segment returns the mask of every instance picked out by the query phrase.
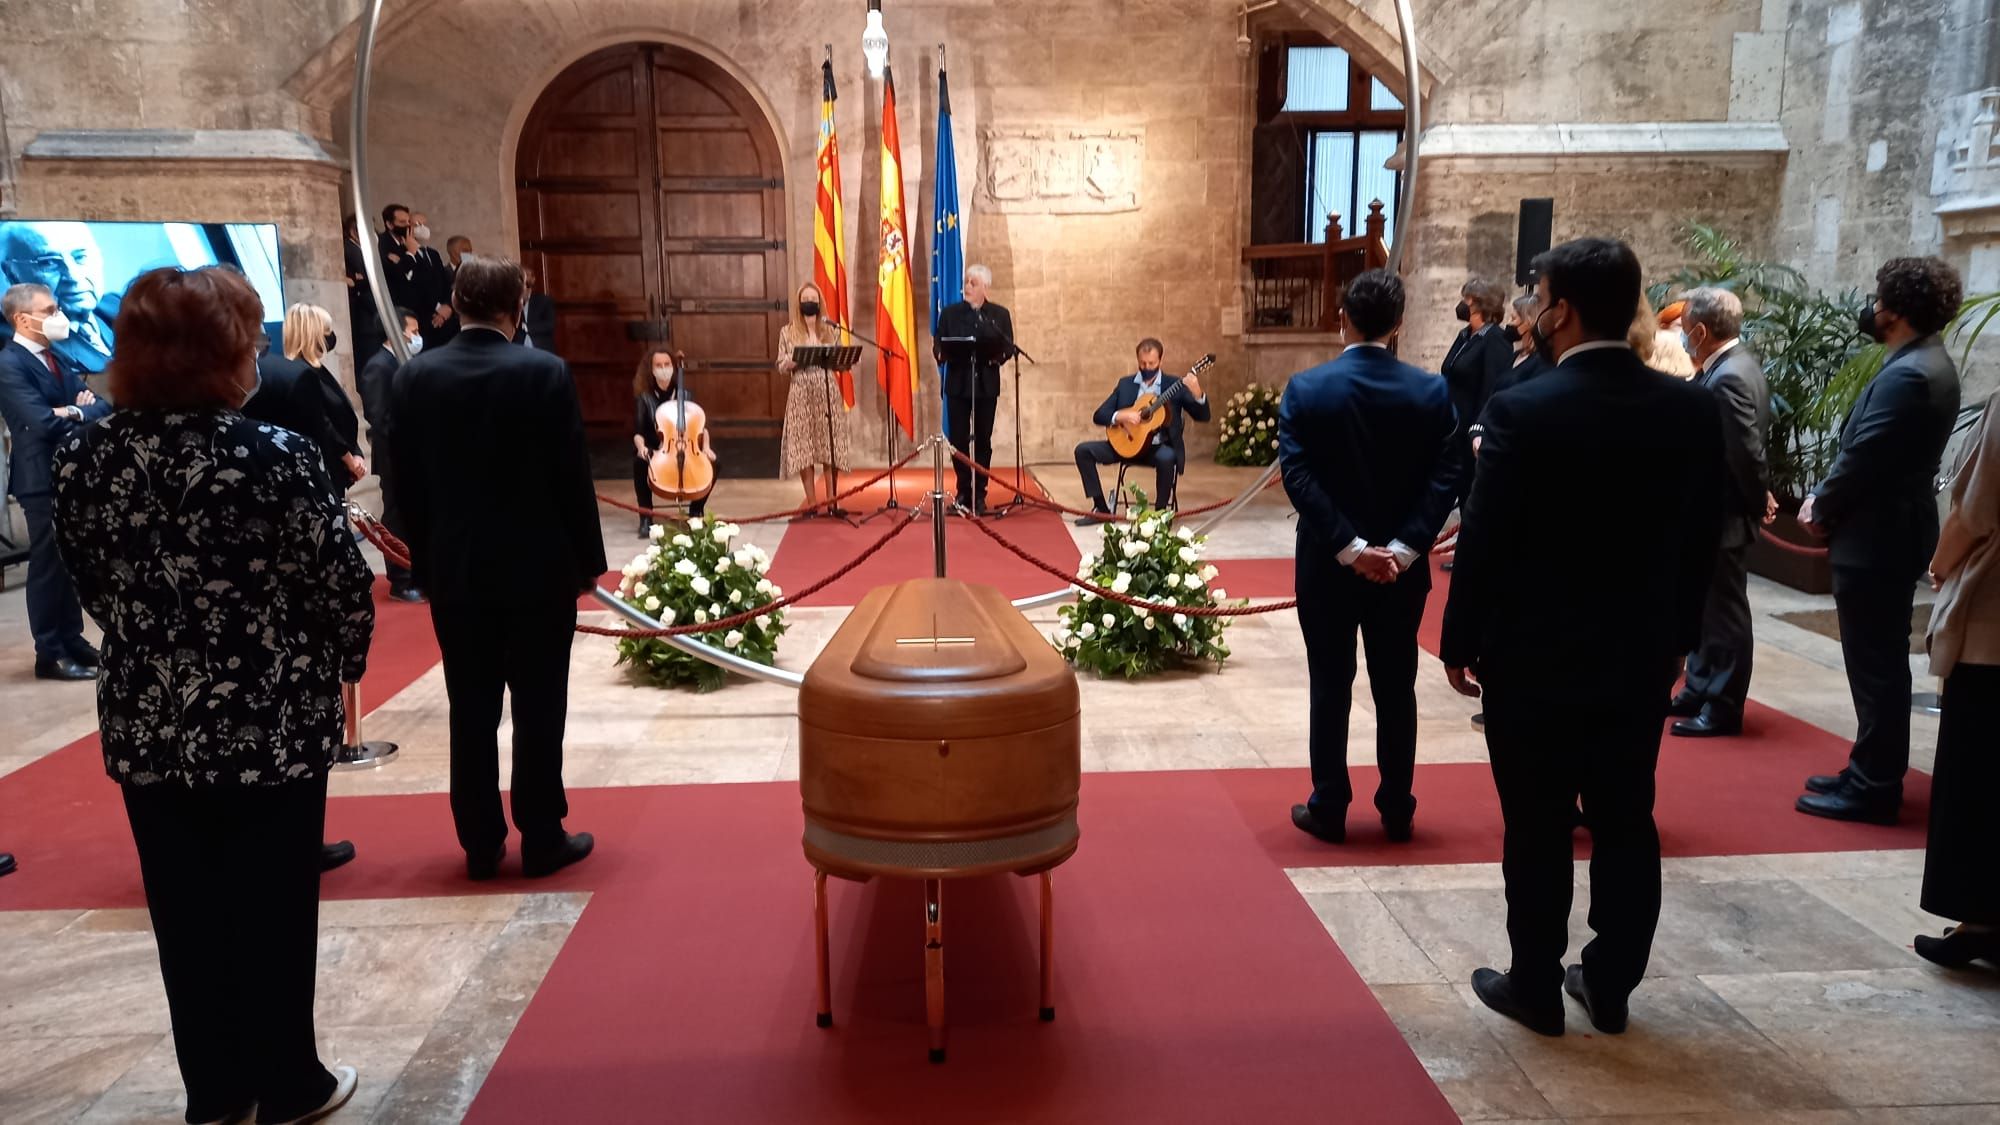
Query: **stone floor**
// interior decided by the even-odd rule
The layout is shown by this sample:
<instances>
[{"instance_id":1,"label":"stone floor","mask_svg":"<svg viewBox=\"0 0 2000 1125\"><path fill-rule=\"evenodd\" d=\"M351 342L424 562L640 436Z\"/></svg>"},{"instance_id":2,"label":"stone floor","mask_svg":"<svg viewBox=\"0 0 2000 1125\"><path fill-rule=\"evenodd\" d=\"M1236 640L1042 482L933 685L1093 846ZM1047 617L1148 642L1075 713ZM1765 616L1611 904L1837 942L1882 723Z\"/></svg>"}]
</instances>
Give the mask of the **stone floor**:
<instances>
[{"instance_id":1,"label":"stone floor","mask_svg":"<svg viewBox=\"0 0 2000 1125\"><path fill-rule=\"evenodd\" d=\"M1471 969L1506 960L1498 865L1300 869L1291 877L1458 1111L1468 1121L1910 1123L2000 1122L2000 974L1941 972L1910 953L1911 935L1941 927L1916 907L1921 852L1858 852L1673 860L1651 978L1634 998L1633 1029L1621 1039L1578 1033L1546 1041L1490 1014L1469 995ZM528 895L327 903L322 918L319 1024L326 1058L356 1063L364 1074L360 1096L336 1121L454 1121L473 1095L583 907L583 896ZM143 911L9 912L0 880L0 1122L177 1122L180 1094L163 999ZM1085 761L1090 771L1305 765L1304 655L1293 613L1241 619L1228 634L1235 657L1222 672L1181 672L1138 684L1084 679ZM798 775L790 690L742 681L707 696L638 688L611 667L611 641L580 637L574 655L568 777L576 787L762 781ZM1831 604L1756 580L1758 700L1849 737L1854 723L1835 641L1772 617ZM18 768L94 729L91 689L33 681L18 568L0 596L0 775ZM336 795L440 791L446 780L443 679L435 669L372 713L368 734L404 745L392 767L335 778ZM1467 722L1476 705L1450 692L1428 655L1419 678L1422 762L1484 761L1484 746ZM1213 538L1213 557L1278 557L1290 554L1290 508L1276 491L1260 498ZM803 670L845 611L796 610L780 664ZM724 482L717 509L763 510L789 503L796 488L780 482ZM1183 487L1186 505L1221 498L1251 481L1255 472L1197 466ZM606 539L615 565L639 545L625 516L606 512ZM1367 761L1373 720L1364 685L1356 685L1356 760ZM1066 467L1040 469L1058 498L1075 504L1081 491ZM1937 724L1918 715L1915 759L1929 765ZM11 839L0 823L0 847L34 864L34 840ZM755 542L782 551L783 525L745 528ZM1581 939L1589 892L1580 881L1573 930ZM1051 608L1030 615L1046 628L1055 622Z\"/></svg>"}]
</instances>

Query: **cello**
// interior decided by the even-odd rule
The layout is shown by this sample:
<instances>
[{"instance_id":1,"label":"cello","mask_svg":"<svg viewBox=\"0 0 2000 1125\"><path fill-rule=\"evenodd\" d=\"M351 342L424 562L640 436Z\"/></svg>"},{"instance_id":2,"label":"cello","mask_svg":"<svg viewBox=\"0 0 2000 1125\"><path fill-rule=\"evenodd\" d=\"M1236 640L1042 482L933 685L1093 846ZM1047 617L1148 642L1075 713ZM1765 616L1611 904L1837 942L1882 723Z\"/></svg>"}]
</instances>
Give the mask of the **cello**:
<instances>
[{"instance_id":1,"label":"cello","mask_svg":"<svg viewBox=\"0 0 2000 1125\"><path fill-rule=\"evenodd\" d=\"M716 480L713 463L705 452L708 443L705 412L687 397L685 356L675 351L675 392L672 402L664 402L655 410L654 419L661 443L649 456L648 480L652 491L661 498L684 504L704 499L712 490Z\"/></svg>"}]
</instances>

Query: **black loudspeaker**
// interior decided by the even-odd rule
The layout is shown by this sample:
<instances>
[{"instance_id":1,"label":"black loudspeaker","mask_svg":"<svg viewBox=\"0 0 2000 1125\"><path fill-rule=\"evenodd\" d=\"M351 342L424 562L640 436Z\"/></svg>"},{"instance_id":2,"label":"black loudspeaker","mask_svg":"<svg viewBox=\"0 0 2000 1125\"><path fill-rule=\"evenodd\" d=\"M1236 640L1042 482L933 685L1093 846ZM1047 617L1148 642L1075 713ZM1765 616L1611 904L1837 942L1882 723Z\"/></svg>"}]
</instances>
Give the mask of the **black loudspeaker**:
<instances>
[{"instance_id":1,"label":"black loudspeaker","mask_svg":"<svg viewBox=\"0 0 2000 1125\"><path fill-rule=\"evenodd\" d=\"M1539 198L1520 200L1515 284L1525 287L1535 284L1531 264L1535 258L1549 249L1551 245L1553 217L1553 198Z\"/></svg>"}]
</instances>

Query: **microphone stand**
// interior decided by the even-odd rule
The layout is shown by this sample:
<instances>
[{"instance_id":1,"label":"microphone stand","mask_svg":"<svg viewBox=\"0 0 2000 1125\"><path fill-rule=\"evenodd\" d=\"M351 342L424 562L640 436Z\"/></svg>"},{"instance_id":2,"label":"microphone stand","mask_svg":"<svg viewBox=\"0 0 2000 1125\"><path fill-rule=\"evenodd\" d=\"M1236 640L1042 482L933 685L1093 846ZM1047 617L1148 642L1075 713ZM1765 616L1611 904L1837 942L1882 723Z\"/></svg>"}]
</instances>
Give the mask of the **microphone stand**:
<instances>
[{"instance_id":1,"label":"microphone stand","mask_svg":"<svg viewBox=\"0 0 2000 1125\"><path fill-rule=\"evenodd\" d=\"M829 319L825 322L838 331L843 332L896 358L907 359L906 355L848 326ZM885 442L885 466L894 465L895 428L889 399L885 392L884 399ZM891 511L902 510L897 494L896 473L891 472L888 477L889 497L884 505L860 520L859 524L864 524ZM842 511L841 516L845 519L846 513ZM835 478L837 494L837 474Z\"/></svg>"},{"instance_id":2,"label":"microphone stand","mask_svg":"<svg viewBox=\"0 0 2000 1125\"><path fill-rule=\"evenodd\" d=\"M1021 427L1019 361L1024 358L1032 364L1039 364L1036 360L1017 345L1010 334L1003 334L1013 367L1014 382L1013 399L1013 418L1016 478L1014 482L1014 491L1009 499L992 510L992 519L1002 519L1017 509L1029 506L1024 490L1026 484Z\"/></svg>"}]
</instances>

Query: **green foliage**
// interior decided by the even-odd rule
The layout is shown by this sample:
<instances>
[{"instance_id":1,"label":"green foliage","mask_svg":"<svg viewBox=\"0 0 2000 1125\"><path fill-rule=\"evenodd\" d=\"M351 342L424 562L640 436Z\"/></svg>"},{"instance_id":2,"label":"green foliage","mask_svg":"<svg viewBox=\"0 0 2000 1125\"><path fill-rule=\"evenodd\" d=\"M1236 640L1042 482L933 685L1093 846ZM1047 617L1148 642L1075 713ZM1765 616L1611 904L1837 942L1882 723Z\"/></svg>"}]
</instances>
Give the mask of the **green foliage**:
<instances>
[{"instance_id":1,"label":"green foliage","mask_svg":"<svg viewBox=\"0 0 2000 1125\"><path fill-rule=\"evenodd\" d=\"M1080 591L1077 602L1060 609L1052 643L1071 663L1104 676L1119 675L1131 680L1188 662L1213 661L1219 669L1230 653L1223 640L1228 618L1155 613L1097 597L1089 591ZM1099 554L1083 556L1077 575L1116 592L1160 605L1215 606L1224 604L1225 591L1209 586L1217 571L1202 561L1205 539L1176 524L1174 514L1153 509L1137 487L1130 489L1136 511L1134 523L1104 523Z\"/></svg>"},{"instance_id":2,"label":"green foliage","mask_svg":"<svg viewBox=\"0 0 2000 1125\"><path fill-rule=\"evenodd\" d=\"M1277 417L1279 402L1279 392L1254 382L1245 390L1232 397L1221 421L1220 433L1221 441L1216 453L1216 462L1226 466L1267 466L1277 455Z\"/></svg>"},{"instance_id":3,"label":"green foliage","mask_svg":"<svg viewBox=\"0 0 2000 1125\"><path fill-rule=\"evenodd\" d=\"M782 597L782 590L765 577L770 557L757 546L731 547L740 530L736 525L695 518L683 530L656 523L651 544L625 567L618 593L668 626L718 620L771 604ZM620 639L617 646L619 664L629 664L658 686L691 686L704 693L723 686L728 672L657 639ZM691 639L765 665L774 665L778 641L787 628L781 609L729 630L689 635Z\"/></svg>"}]
</instances>

